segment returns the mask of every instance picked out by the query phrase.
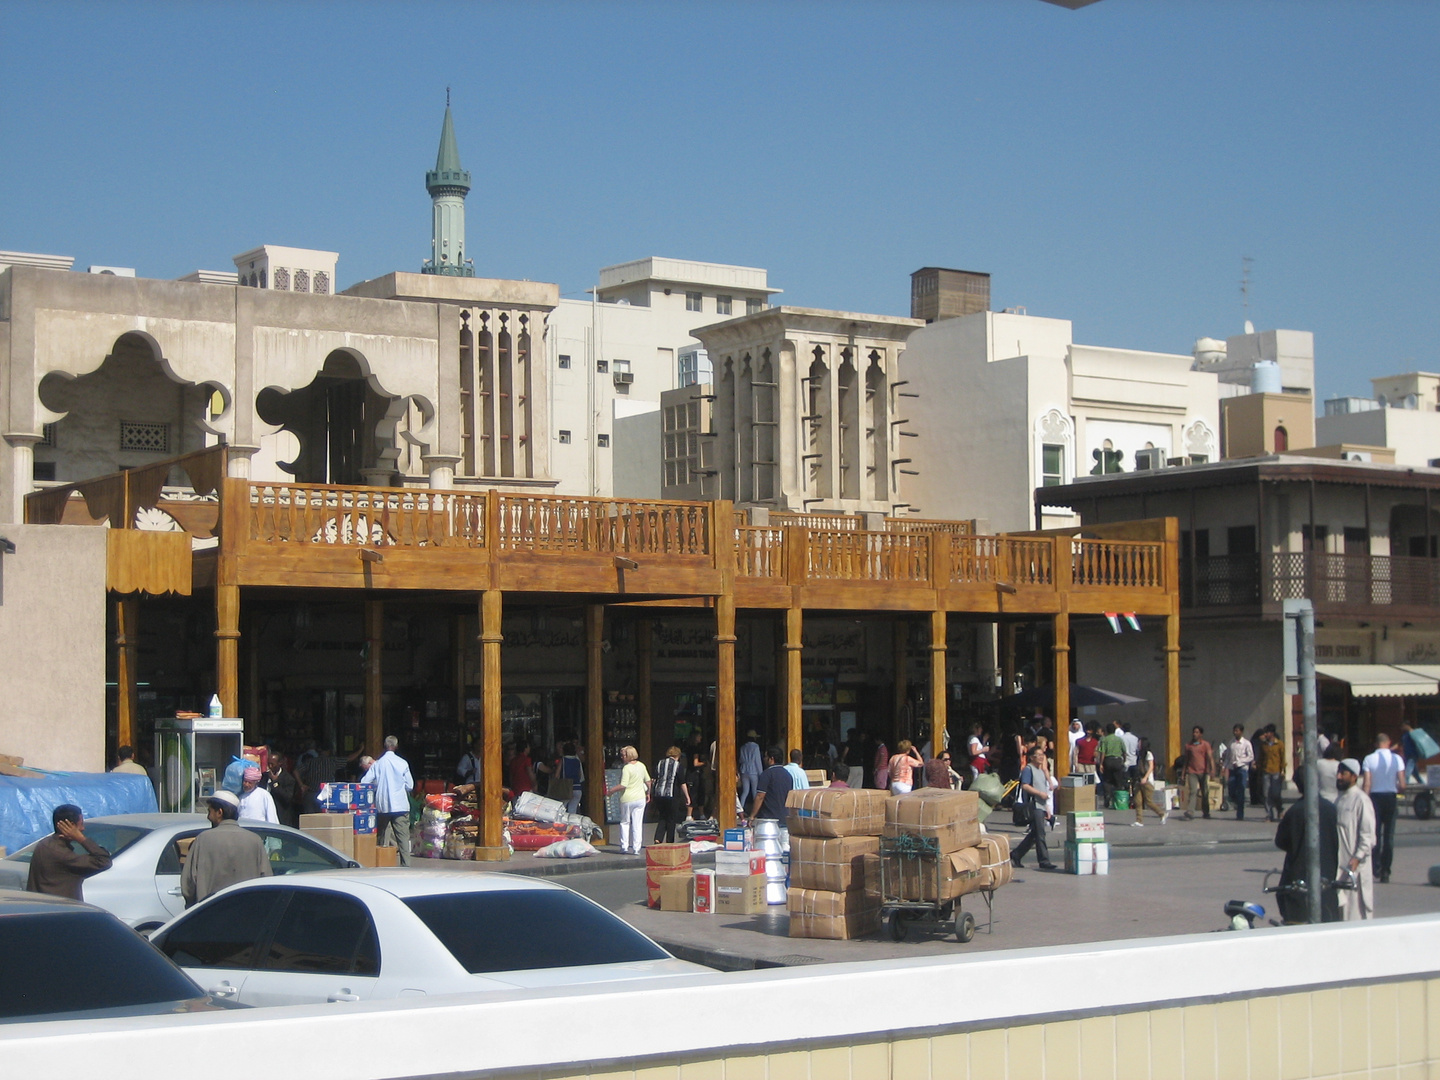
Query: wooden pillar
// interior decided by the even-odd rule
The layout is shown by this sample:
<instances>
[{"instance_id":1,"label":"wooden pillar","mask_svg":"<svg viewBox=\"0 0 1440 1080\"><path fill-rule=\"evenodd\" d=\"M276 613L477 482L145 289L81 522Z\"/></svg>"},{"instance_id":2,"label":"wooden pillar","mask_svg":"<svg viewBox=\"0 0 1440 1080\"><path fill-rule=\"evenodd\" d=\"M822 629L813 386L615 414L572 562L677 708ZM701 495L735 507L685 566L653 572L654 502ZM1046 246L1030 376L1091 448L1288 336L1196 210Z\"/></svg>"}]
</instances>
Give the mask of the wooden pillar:
<instances>
[{"instance_id":1,"label":"wooden pillar","mask_svg":"<svg viewBox=\"0 0 1440 1080\"><path fill-rule=\"evenodd\" d=\"M654 732L652 695L653 621L648 618L641 618L635 625L637 661L637 735L640 758L650 768L657 759Z\"/></svg>"},{"instance_id":2,"label":"wooden pillar","mask_svg":"<svg viewBox=\"0 0 1440 1080\"><path fill-rule=\"evenodd\" d=\"M226 717L235 717L239 715L238 700L239 675L238 666L240 590L238 585L217 583L215 591L216 617L216 692L221 700L222 711Z\"/></svg>"},{"instance_id":3,"label":"wooden pillar","mask_svg":"<svg viewBox=\"0 0 1440 1080\"><path fill-rule=\"evenodd\" d=\"M1069 687L1071 682L1069 628L1069 612L1063 610L1053 618L1055 643L1053 647L1054 655L1054 728L1056 735L1054 750L1055 767L1057 775L1068 775L1070 770L1068 729L1071 711Z\"/></svg>"},{"instance_id":4,"label":"wooden pillar","mask_svg":"<svg viewBox=\"0 0 1440 1080\"><path fill-rule=\"evenodd\" d=\"M364 625L366 644L366 660L364 670L364 744L367 752L377 757L382 753L385 734L383 727L383 691L384 601L367 599L364 603Z\"/></svg>"},{"instance_id":5,"label":"wooden pillar","mask_svg":"<svg viewBox=\"0 0 1440 1080\"><path fill-rule=\"evenodd\" d=\"M118 597L115 602L117 662L117 710L118 746L134 746L135 727L138 716L138 690L137 686L139 597L137 593Z\"/></svg>"},{"instance_id":6,"label":"wooden pillar","mask_svg":"<svg viewBox=\"0 0 1440 1080\"><path fill-rule=\"evenodd\" d=\"M947 722L947 679L946 675L947 623L947 612L942 609L932 611L930 617L930 659L931 739L932 755L937 756L943 752L945 743L944 735Z\"/></svg>"},{"instance_id":7,"label":"wooden pillar","mask_svg":"<svg viewBox=\"0 0 1440 1080\"><path fill-rule=\"evenodd\" d=\"M1178 521L1172 517L1166 520L1166 586L1171 595L1171 609L1166 618L1165 665L1166 673L1166 755L1163 762L1164 770L1168 771L1169 766L1182 752L1180 692L1180 616L1181 600L1178 587L1179 574Z\"/></svg>"},{"instance_id":8,"label":"wooden pillar","mask_svg":"<svg viewBox=\"0 0 1440 1080\"><path fill-rule=\"evenodd\" d=\"M785 640L783 646L785 661L785 749L788 755L789 751L803 748L803 702L802 689L803 609L799 607L788 607L785 613Z\"/></svg>"},{"instance_id":9,"label":"wooden pillar","mask_svg":"<svg viewBox=\"0 0 1440 1080\"><path fill-rule=\"evenodd\" d=\"M585 607L586 685L587 697L585 730L586 769L585 801L586 813L598 824L604 825L605 786L604 723L603 654L604 606L591 604Z\"/></svg>"},{"instance_id":10,"label":"wooden pillar","mask_svg":"<svg viewBox=\"0 0 1440 1080\"><path fill-rule=\"evenodd\" d=\"M894 747L900 736L901 723L908 698L908 638L910 626L909 622L901 617L893 621L892 649L893 653L894 678L890 733L885 741L888 747ZM868 769L874 763L866 763ZM880 732L876 730L875 735L880 736Z\"/></svg>"},{"instance_id":11,"label":"wooden pillar","mask_svg":"<svg viewBox=\"0 0 1440 1080\"><path fill-rule=\"evenodd\" d=\"M482 710L481 715L481 774L479 804L480 826L475 856L477 861L500 861L509 857L503 842L504 777L503 772L501 707L501 659L503 595L497 588L481 593L479 614L481 653Z\"/></svg>"},{"instance_id":12,"label":"wooden pillar","mask_svg":"<svg viewBox=\"0 0 1440 1080\"><path fill-rule=\"evenodd\" d=\"M737 787L736 704L735 697L735 622L736 616L733 591L716 597L717 689L717 754L719 758L717 804L717 816L721 829L734 827L736 822L735 806Z\"/></svg>"}]
</instances>

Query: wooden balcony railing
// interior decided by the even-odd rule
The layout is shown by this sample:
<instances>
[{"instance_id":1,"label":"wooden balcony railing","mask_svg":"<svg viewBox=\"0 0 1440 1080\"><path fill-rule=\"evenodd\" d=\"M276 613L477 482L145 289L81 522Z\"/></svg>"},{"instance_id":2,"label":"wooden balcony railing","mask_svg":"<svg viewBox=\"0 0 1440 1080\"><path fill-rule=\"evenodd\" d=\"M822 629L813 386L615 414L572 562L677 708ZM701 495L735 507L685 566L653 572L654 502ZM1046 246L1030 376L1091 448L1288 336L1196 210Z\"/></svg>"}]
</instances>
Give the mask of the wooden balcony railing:
<instances>
[{"instance_id":1,"label":"wooden balcony railing","mask_svg":"<svg viewBox=\"0 0 1440 1080\"><path fill-rule=\"evenodd\" d=\"M1351 555L1317 552L1207 556L1181 562L1181 603L1187 607L1275 605L1286 599L1310 598L1321 611L1364 613L1399 608L1440 610L1440 560L1409 556Z\"/></svg>"},{"instance_id":2,"label":"wooden balcony railing","mask_svg":"<svg viewBox=\"0 0 1440 1080\"><path fill-rule=\"evenodd\" d=\"M485 547L485 495L423 489L349 488L325 485L251 483L249 487L249 540L261 543L291 543L362 547L427 547L474 548Z\"/></svg>"},{"instance_id":3,"label":"wooden balcony railing","mask_svg":"<svg viewBox=\"0 0 1440 1080\"><path fill-rule=\"evenodd\" d=\"M644 501L552 496L498 495L500 528L499 543L500 550L544 552L581 552L601 554L657 554L675 556L710 556L710 503Z\"/></svg>"},{"instance_id":4,"label":"wooden balcony railing","mask_svg":"<svg viewBox=\"0 0 1440 1080\"><path fill-rule=\"evenodd\" d=\"M747 578L783 580L787 577L783 528L758 526L738 526L737 531L737 576Z\"/></svg>"},{"instance_id":5,"label":"wooden balcony railing","mask_svg":"<svg viewBox=\"0 0 1440 1080\"><path fill-rule=\"evenodd\" d=\"M1056 544L1054 540L1004 537L1000 547L1005 572L1009 575L1009 584L1017 586L1030 586L1053 587L1055 583L1054 566Z\"/></svg>"},{"instance_id":6,"label":"wooden balcony railing","mask_svg":"<svg viewBox=\"0 0 1440 1080\"><path fill-rule=\"evenodd\" d=\"M1164 544L1156 542L1080 539L1072 540L1072 584L1077 587L1092 586L1096 587L1164 590Z\"/></svg>"},{"instance_id":7,"label":"wooden balcony railing","mask_svg":"<svg viewBox=\"0 0 1440 1080\"><path fill-rule=\"evenodd\" d=\"M807 575L810 579L897 582L927 582L930 575L930 541L926 535L870 532L828 531L811 530L808 535Z\"/></svg>"}]
</instances>

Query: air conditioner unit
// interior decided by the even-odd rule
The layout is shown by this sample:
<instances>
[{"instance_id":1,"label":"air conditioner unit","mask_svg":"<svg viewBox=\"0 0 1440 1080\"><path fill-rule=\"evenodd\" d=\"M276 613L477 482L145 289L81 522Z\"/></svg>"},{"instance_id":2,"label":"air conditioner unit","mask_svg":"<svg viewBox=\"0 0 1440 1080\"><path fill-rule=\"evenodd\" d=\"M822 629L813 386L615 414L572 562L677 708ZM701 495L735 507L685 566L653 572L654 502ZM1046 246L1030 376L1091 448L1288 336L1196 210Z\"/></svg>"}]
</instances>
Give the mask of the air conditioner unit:
<instances>
[{"instance_id":1,"label":"air conditioner unit","mask_svg":"<svg viewBox=\"0 0 1440 1080\"><path fill-rule=\"evenodd\" d=\"M1164 449L1156 448L1146 448L1134 452L1135 471L1145 471L1165 468L1167 464L1167 453Z\"/></svg>"},{"instance_id":2,"label":"air conditioner unit","mask_svg":"<svg viewBox=\"0 0 1440 1080\"><path fill-rule=\"evenodd\" d=\"M1372 462L1372 456L1370 452L1354 451L1342 451L1340 460L1360 462Z\"/></svg>"},{"instance_id":3,"label":"air conditioner unit","mask_svg":"<svg viewBox=\"0 0 1440 1080\"><path fill-rule=\"evenodd\" d=\"M1166 467L1185 467L1196 463L1189 455L1178 457L1169 457L1165 459L1165 463Z\"/></svg>"},{"instance_id":4,"label":"air conditioner unit","mask_svg":"<svg viewBox=\"0 0 1440 1080\"><path fill-rule=\"evenodd\" d=\"M133 278L137 277L135 268L93 265L88 268L88 274Z\"/></svg>"},{"instance_id":5,"label":"air conditioner unit","mask_svg":"<svg viewBox=\"0 0 1440 1080\"><path fill-rule=\"evenodd\" d=\"M615 386L628 385L633 384L633 373L626 371L617 371L613 372L613 381Z\"/></svg>"}]
</instances>

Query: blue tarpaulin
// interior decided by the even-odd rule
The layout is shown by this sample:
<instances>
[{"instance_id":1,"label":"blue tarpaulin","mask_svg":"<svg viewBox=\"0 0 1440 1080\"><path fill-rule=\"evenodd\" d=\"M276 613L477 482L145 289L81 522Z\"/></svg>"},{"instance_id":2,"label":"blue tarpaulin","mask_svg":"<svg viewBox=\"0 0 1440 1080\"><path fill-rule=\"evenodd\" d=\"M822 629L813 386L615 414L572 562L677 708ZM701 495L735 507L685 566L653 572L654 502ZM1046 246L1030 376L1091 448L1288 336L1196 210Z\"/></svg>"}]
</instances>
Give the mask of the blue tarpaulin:
<instances>
[{"instance_id":1,"label":"blue tarpaulin","mask_svg":"<svg viewBox=\"0 0 1440 1080\"><path fill-rule=\"evenodd\" d=\"M12 853L52 832L52 811L59 804L70 803L79 806L86 818L123 814L156 812L158 808L154 789L148 776L132 773L76 773L48 772L41 778L0 776L0 845Z\"/></svg>"}]
</instances>

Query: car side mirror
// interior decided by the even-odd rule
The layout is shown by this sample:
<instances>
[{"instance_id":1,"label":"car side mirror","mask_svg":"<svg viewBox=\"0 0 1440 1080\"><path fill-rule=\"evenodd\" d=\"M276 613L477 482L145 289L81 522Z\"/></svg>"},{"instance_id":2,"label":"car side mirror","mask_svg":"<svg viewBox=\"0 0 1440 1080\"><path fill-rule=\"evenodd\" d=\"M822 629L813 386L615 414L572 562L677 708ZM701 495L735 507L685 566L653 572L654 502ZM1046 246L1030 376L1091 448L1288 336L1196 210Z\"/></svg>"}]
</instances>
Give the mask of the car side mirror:
<instances>
[{"instance_id":1,"label":"car side mirror","mask_svg":"<svg viewBox=\"0 0 1440 1080\"><path fill-rule=\"evenodd\" d=\"M346 869L358 869L363 868L361 864L354 860L349 860L346 864Z\"/></svg>"}]
</instances>

